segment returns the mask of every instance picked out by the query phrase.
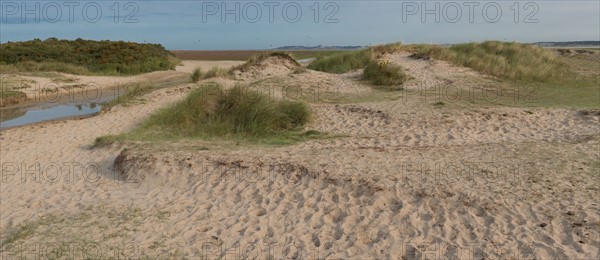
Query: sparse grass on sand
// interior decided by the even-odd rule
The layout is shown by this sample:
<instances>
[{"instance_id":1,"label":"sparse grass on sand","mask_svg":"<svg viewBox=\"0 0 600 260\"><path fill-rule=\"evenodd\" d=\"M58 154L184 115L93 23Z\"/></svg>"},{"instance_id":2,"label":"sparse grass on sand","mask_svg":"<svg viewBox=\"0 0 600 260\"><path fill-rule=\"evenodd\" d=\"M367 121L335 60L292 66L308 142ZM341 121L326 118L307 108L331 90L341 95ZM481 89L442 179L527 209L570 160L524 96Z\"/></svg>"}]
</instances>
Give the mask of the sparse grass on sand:
<instances>
[{"instance_id":1,"label":"sparse grass on sand","mask_svg":"<svg viewBox=\"0 0 600 260\"><path fill-rule=\"evenodd\" d=\"M257 64L258 64L271 57L278 57L289 61L297 66L301 66L291 55L285 52L269 52L271 53L266 53L255 56L253 56L249 59L243 64L233 67L229 70L230 73L237 70L238 71L244 72L246 71Z\"/></svg>"},{"instance_id":2,"label":"sparse grass on sand","mask_svg":"<svg viewBox=\"0 0 600 260\"><path fill-rule=\"evenodd\" d=\"M117 105L127 105L131 103L139 97L150 92L154 89L153 85L148 83L138 83L127 87L127 91L123 94L108 102L102 106L102 110L105 111Z\"/></svg>"},{"instance_id":3,"label":"sparse grass on sand","mask_svg":"<svg viewBox=\"0 0 600 260\"><path fill-rule=\"evenodd\" d=\"M118 141L154 141L178 139L206 139L247 140L270 144L287 144L321 135L314 131L302 132L303 126L309 121L311 114L309 107L304 103L299 101L277 101L268 96L248 89L242 86L237 86L225 91L220 85L212 83L205 85L189 94L184 100L170 107L163 109L152 115L137 129L132 132L118 136L105 136L96 139L95 146L102 146Z\"/></svg>"},{"instance_id":4,"label":"sparse grass on sand","mask_svg":"<svg viewBox=\"0 0 600 260\"><path fill-rule=\"evenodd\" d=\"M200 69L202 68L196 68L192 73L190 77L191 81L194 83L196 83L203 79L208 79L216 77L227 76L229 72L225 69L214 66L206 72L205 73Z\"/></svg>"},{"instance_id":5,"label":"sparse grass on sand","mask_svg":"<svg viewBox=\"0 0 600 260\"><path fill-rule=\"evenodd\" d=\"M182 60L195 60L216 61L227 60L244 61L250 59L251 57L272 52L272 50L238 50L216 51L188 50L175 50L171 51L178 58ZM284 50L296 59L303 59L330 55L336 53L346 52L349 50Z\"/></svg>"},{"instance_id":6,"label":"sparse grass on sand","mask_svg":"<svg viewBox=\"0 0 600 260\"><path fill-rule=\"evenodd\" d=\"M1 89L0 90L0 107L9 106L7 105L15 104L20 102L26 98L26 94L20 91L14 90L10 90L3 88Z\"/></svg>"},{"instance_id":7,"label":"sparse grass on sand","mask_svg":"<svg viewBox=\"0 0 600 260\"><path fill-rule=\"evenodd\" d=\"M433 45L424 45L408 46L419 55L426 55L436 59L444 60L457 65L471 68L477 71L504 79L533 82L560 82L573 79L575 75L565 63L561 61L553 51L532 45L512 42L508 42L486 41L488 42L476 43L457 44L447 48Z\"/></svg>"},{"instance_id":8,"label":"sparse grass on sand","mask_svg":"<svg viewBox=\"0 0 600 260\"><path fill-rule=\"evenodd\" d=\"M597 72L579 68L577 65L588 62L578 57L561 57L552 50L528 44L488 41L489 42L460 44L449 47L426 45L410 45L403 48L419 55L447 61L453 64L471 68L479 72L497 77L500 83L514 89L509 91L517 93L514 99L519 101L504 103L504 105L581 108L600 106L600 93L598 76ZM587 67L597 67L597 64L587 64ZM520 101L524 98L531 101L524 103Z\"/></svg>"}]
</instances>

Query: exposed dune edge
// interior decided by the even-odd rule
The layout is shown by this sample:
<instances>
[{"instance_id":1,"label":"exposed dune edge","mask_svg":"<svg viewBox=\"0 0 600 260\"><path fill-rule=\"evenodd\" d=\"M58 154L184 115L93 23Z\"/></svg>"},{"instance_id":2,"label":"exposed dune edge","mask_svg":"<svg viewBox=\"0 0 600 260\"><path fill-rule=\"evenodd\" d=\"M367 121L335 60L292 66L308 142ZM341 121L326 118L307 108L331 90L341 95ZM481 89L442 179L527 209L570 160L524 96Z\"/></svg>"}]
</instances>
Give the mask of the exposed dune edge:
<instances>
[{"instance_id":1,"label":"exposed dune edge","mask_svg":"<svg viewBox=\"0 0 600 260\"><path fill-rule=\"evenodd\" d=\"M178 181L170 182L182 176L189 181L211 181L232 180L254 182L278 182L294 186L310 182L325 186L333 185L350 190L360 190L372 195L376 192L391 191L395 185L389 180L386 184L378 178L372 179L371 176L347 175L339 171L338 167L335 163L307 164L303 162L281 160L277 158L269 158L267 162L264 157L247 158L240 156L235 157L229 156L217 156L208 154L200 158L196 156L185 156L185 158L166 156L152 152L143 152L125 149L116 157L113 166L113 170L120 174L120 179L127 182L138 183L142 184L147 181L151 183L157 180L169 183L178 183ZM165 166L173 167L174 174L168 175L161 172Z\"/></svg>"},{"instance_id":2,"label":"exposed dune edge","mask_svg":"<svg viewBox=\"0 0 600 260\"><path fill-rule=\"evenodd\" d=\"M253 80L261 79L267 77L288 75L301 66L296 61L291 58L284 57L280 56L268 56L262 60L252 63L245 65L240 66L236 68L232 71L234 78L242 80L247 79L255 79Z\"/></svg>"}]
</instances>

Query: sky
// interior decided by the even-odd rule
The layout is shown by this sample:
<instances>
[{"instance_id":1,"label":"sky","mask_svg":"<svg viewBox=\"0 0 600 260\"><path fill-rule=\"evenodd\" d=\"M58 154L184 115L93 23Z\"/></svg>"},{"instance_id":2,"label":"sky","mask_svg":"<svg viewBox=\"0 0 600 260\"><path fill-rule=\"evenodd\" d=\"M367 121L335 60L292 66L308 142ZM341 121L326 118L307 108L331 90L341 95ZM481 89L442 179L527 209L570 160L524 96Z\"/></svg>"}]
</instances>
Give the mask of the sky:
<instances>
[{"instance_id":1,"label":"sky","mask_svg":"<svg viewBox=\"0 0 600 260\"><path fill-rule=\"evenodd\" d=\"M0 42L29 40L39 38L114 40L159 43L171 50L223 50L266 49L289 45L315 46L320 45L329 46L370 45L392 42L415 43L454 43L491 40L514 41L522 42L600 40L600 1L519 1L376 1L372 0L356 1L231 1L69 1L19 1L1 0Z\"/></svg>"}]
</instances>

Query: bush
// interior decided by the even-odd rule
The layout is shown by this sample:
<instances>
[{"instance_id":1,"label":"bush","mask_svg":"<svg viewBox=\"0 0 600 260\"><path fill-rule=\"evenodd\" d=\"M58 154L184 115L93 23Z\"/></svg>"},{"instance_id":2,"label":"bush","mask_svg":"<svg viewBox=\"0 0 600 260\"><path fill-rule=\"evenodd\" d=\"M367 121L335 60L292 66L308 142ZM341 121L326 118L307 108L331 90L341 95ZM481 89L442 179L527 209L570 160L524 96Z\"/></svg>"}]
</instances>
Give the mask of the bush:
<instances>
[{"instance_id":1,"label":"bush","mask_svg":"<svg viewBox=\"0 0 600 260\"><path fill-rule=\"evenodd\" d=\"M21 42L11 42L0 44L0 62L6 65L13 65L17 69L24 71L56 71L79 74L86 74L90 73L116 75L122 74L126 75L143 73L161 70L174 69L178 61L172 54L159 44L143 44L120 41L96 41L79 39L75 40L59 40L54 37L43 41L38 39Z\"/></svg>"},{"instance_id":2,"label":"bush","mask_svg":"<svg viewBox=\"0 0 600 260\"><path fill-rule=\"evenodd\" d=\"M375 85L382 86L394 86L401 85L407 78L401 67L393 64L389 64L382 66L375 61L371 61L365 68L363 74L363 79L368 81Z\"/></svg>"},{"instance_id":3,"label":"bush","mask_svg":"<svg viewBox=\"0 0 600 260\"><path fill-rule=\"evenodd\" d=\"M166 133L186 137L236 136L261 137L277 134L298 129L308 122L310 115L310 109L302 102L276 101L265 95L237 86L229 90L223 90L220 85L210 84L194 91L184 100L171 107L161 110L149 118L143 125L144 131L160 134Z\"/></svg>"}]
</instances>

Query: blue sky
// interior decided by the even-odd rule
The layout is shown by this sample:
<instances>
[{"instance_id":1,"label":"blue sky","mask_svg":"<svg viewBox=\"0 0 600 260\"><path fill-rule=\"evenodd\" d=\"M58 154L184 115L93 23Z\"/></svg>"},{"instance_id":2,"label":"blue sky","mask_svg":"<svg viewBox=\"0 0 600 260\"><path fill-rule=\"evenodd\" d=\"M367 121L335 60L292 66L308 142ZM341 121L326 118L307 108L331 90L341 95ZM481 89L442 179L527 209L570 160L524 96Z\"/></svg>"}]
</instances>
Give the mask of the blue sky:
<instances>
[{"instance_id":1,"label":"blue sky","mask_svg":"<svg viewBox=\"0 0 600 260\"><path fill-rule=\"evenodd\" d=\"M1 4L0 33L0 42L48 38L53 37L69 39L105 39L160 43L169 49L201 49L214 50L237 49L264 49L288 45L368 45L388 42L421 43L451 43L490 40L501 40L526 42L553 41L600 40L600 1L466 1L289 1L285 2L269 1L44 1L17 1L3 0Z\"/></svg>"}]
</instances>

